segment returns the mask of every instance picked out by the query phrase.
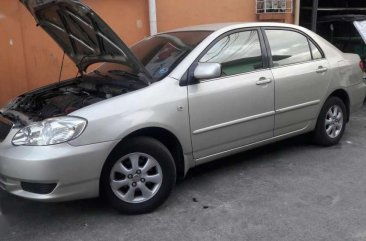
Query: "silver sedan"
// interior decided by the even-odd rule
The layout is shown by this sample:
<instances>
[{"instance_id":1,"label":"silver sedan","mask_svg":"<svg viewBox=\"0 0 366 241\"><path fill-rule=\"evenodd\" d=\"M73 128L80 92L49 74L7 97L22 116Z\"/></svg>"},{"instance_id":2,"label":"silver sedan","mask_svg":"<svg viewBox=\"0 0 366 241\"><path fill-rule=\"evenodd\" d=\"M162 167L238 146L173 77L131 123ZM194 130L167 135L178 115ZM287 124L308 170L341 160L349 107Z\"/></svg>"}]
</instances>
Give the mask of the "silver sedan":
<instances>
[{"instance_id":1,"label":"silver sedan","mask_svg":"<svg viewBox=\"0 0 366 241\"><path fill-rule=\"evenodd\" d=\"M37 22L58 44L79 69L78 77L26 93L14 99L0 111L0 187L13 194L26 198L43 201L60 201L105 196L112 206L125 213L145 213L153 210L165 201L178 178L183 178L190 168L222 157L294 136L311 132L315 143L325 146L336 145L343 136L350 114L361 106L365 97L365 85L358 55L343 53L322 38L309 30L293 25L274 23L244 23L207 25L175 30L146 38L129 48L94 11L80 1L54 0L22 0Z\"/></svg>"}]
</instances>

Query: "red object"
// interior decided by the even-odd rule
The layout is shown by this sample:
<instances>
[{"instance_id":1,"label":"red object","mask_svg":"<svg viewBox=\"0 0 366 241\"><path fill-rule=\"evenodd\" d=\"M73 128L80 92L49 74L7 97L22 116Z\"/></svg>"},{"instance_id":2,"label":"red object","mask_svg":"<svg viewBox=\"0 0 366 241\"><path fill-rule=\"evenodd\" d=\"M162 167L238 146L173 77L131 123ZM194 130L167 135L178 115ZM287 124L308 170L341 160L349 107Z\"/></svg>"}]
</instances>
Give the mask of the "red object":
<instances>
[{"instance_id":1,"label":"red object","mask_svg":"<svg viewBox=\"0 0 366 241\"><path fill-rule=\"evenodd\" d=\"M360 67L363 72L365 72L365 64L362 59L359 64Z\"/></svg>"}]
</instances>

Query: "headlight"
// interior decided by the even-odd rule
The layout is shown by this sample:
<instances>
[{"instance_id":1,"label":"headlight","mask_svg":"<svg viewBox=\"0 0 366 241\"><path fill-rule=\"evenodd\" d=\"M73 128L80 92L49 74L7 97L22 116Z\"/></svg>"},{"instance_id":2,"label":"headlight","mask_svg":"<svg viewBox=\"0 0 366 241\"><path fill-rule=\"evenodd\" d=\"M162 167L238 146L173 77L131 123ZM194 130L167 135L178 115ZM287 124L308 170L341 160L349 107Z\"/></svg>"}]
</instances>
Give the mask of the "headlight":
<instances>
[{"instance_id":1,"label":"headlight","mask_svg":"<svg viewBox=\"0 0 366 241\"><path fill-rule=\"evenodd\" d=\"M88 122L84 119L75 117L58 117L56 118L51 118L25 127L19 131L14 137L12 141L13 144L19 146L19 145L30 146L44 146L57 144L66 142L76 138L83 132Z\"/></svg>"}]
</instances>

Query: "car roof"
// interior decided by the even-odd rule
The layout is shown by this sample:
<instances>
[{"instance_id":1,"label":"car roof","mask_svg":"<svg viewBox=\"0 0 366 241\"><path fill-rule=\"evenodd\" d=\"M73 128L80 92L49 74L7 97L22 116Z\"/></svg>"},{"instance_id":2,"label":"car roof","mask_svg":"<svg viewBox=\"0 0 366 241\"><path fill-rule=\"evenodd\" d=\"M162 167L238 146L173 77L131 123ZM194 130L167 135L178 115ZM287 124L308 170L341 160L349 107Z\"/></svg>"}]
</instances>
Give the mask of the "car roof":
<instances>
[{"instance_id":1,"label":"car roof","mask_svg":"<svg viewBox=\"0 0 366 241\"><path fill-rule=\"evenodd\" d=\"M192 31L216 31L220 30L224 28L232 29L250 27L266 27L264 26L271 27L288 27L297 28L298 26L290 24L271 22L229 22L225 23L221 23L209 24L193 26L186 27L174 29L166 32L171 32Z\"/></svg>"}]
</instances>

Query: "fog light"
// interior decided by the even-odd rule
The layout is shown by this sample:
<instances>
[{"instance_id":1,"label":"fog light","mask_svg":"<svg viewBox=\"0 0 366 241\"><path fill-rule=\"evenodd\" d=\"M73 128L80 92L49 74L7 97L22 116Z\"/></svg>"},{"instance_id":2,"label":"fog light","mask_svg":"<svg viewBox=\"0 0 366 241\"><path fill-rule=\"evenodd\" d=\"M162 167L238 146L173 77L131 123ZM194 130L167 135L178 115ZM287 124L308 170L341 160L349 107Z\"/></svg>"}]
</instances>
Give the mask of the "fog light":
<instances>
[{"instance_id":1,"label":"fog light","mask_svg":"<svg viewBox=\"0 0 366 241\"><path fill-rule=\"evenodd\" d=\"M47 184L23 182L21 182L21 186L23 190L29 192L39 194L49 194L53 192L56 187L57 184L55 183Z\"/></svg>"}]
</instances>

